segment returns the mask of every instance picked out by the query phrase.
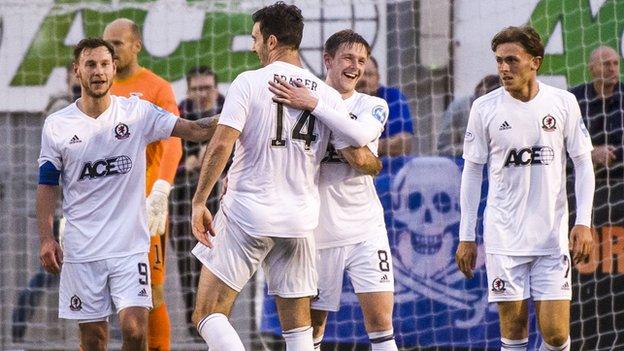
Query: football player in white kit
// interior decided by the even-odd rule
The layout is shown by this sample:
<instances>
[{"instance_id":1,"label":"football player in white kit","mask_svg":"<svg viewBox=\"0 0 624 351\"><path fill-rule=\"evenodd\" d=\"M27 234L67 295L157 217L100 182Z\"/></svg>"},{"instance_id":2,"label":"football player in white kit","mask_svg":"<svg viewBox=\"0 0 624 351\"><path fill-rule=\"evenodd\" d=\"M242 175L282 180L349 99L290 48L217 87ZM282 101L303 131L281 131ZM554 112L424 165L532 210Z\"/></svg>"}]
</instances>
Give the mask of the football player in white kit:
<instances>
[{"instance_id":1,"label":"football player in white kit","mask_svg":"<svg viewBox=\"0 0 624 351\"><path fill-rule=\"evenodd\" d=\"M363 311L365 326L373 350L397 350L392 324L394 282L391 255L381 204L377 195L372 176L363 173L349 164L340 155L345 155L345 150L337 150L331 143L321 166L320 184L321 206L319 224L314 233L317 249L317 262L319 293L311 303L315 348L320 349L328 311L339 311L344 271L349 276ZM388 114L388 107L385 100L354 91L356 84L363 71L372 50L364 38L351 30L342 30L328 38L324 47L324 62L327 69L326 82L341 93L351 117L363 125L369 125L378 132L366 146L356 149L361 159L377 159L378 139L383 130ZM271 88L280 101L292 107L314 110L318 100L306 90L282 84L271 83Z\"/></svg>"},{"instance_id":2,"label":"football player in white kit","mask_svg":"<svg viewBox=\"0 0 624 351\"><path fill-rule=\"evenodd\" d=\"M276 302L287 350L292 351L314 350L310 317L310 297L317 293L313 231L318 224L319 208L318 180L321 161L328 145L330 129L338 134L340 149L349 145L362 146L369 142L377 132L372 128L355 128L358 122L349 118L340 94L302 67L298 49L303 33L303 16L296 6L278 2L253 13L253 51L259 56L262 69L241 73L230 86L213 140L207 147L196 192L193 200L192 219L193 234L200 242L192 252L203 264L193 317L199 332L211 350L240 351L245 347L227 317L239 292L262 263L267 281L269 294L276 295ZM322 101L313 111L302 111L274 102L267 81L283 79L292 84L299 81ZM225 166L234 145L236 145L233 162L228 173L228 187L214 220L205 205L208 195ZM325 110L341 111L332 115Z\"/></svg>"},{"instance_id":3,"label":"football player in white kit","mask_svg":"<svg viewBox=\"0 0 624 351\"><path fill-rule=\"evenodd\" d=\"M37 217L40 236L40 259L44 269L55 274L61 273L59 293L59 317L79 321L80 341L83 350L105 350L108 336L108 316L116 311L119 315L123 339L122 350L147 350L147 312L152 306L148 268L148 254L150 236L147 229L145 194L145 149L149 142L174 136L197 141L209 140L216 126L216 119L206 119L193 122L182 119L136 97L128 99L109 95L115 72L114 48L100 38L89 38L79 42L74 51L74 72L81 83L82 95L76 102L46 118L43 129L41 151L39 161L39 184L37 190ZM63 213L66 223L61 245L53 238L52 225L60 177L63 194Z\"/></svg>"},{"instance_id":4,"label":"football player in white kit","mask_svg":"<svg viewBox=\"0 0 624 351\"><path fill-rule=\"evenodd\" d=\"M496 58L499 75L503 86L474 101L471 111L464 142L464 168L461 184L461 207L460 242L456 254L458 267L468 278L472 277L476 259L475 229L480 195L483 165L488 164L489 188L484 219L484 240L490 302L497 302L499 310L502 350L526 350L528 341L528 299L533 298L542 339L540 350L570 350L569 328L571 289L571 265L587 258L592 249L593 241L590 229L592 204L595 184L591 156L592 145L587 131L583 123L578 103L572 93L546 85L536 79L544 53L544 46L537 32L532 27L508 27L494 36L491 46ZM574 162L576 207L576 221L568 239L568 210L566 188L566 152Z\"/></svg>"}]
</instances>

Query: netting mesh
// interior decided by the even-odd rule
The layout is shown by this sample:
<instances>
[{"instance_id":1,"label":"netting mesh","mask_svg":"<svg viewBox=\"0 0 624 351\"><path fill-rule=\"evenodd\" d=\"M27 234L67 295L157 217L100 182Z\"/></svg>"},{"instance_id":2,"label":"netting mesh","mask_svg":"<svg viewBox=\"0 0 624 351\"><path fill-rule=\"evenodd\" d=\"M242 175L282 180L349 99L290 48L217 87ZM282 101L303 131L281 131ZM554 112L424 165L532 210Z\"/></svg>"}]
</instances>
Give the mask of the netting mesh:
<instances>
[{"instance_id":1,"label":"netting mesh","mask_svg":"<svg viewBox=\"0 0 624 351\"><path fill-rule=\"evenodd\" d=\"M399 88L405 98L396 98L395 126L384 143L384 171L374 181L385 210L385 219L395 261L396 284L394 326L400 349L496 349L500 347L496 307L486 303L487 290L481 245L476 279L466 281L453 263L453 255L457 242L461 145L470 106L475 97L495 87L497 80L486 76L497 73L489 42L494 33L507 25L533 24L548 44L539 80L566 89L593 80L587 65L592 51L602 45L612 46L621 57L621 42L624 29L624 3L616 0L482 0L408 1L343 0L337 1L298 1L307 23L301 48L303 63L316 74L323 76L321 48L325 39L338 29L353 28L371 42L383 85ZM70 102L65 68L71 59L71 46L86 36L100 36L105 25L117 17L129 17L141 27L144 45L139 62L171 82L179 102L187 96L185 73L194 66L207 65L217 72L220 92L225 95L230 82L241 72L259 66L256 56L250 52L251 12L268 2L168 0L30 1L0 1L0 234L0 349L56 350L77 349L77 325L57 319L58 278L43 272L39 265L34 200L37 177L36 161L44 112ZM594 117L586 121L595 144L608 143L616 147L616 162L598 169L594 219L597 247L590 260L574 269L571 329L574 350L612 350L624 348L624 281L624 184L622 150L624 102L604 106L604 118ZM167 253L167 299L172 322L172 348L179 350L206 349L189 322L200 265L188 252L195 242L189 230L188 215L198 173L182 160L170 200L170 244ZM262 274L257 274L243 291L232 314L232 322L249 350L278 350L284 347L273 301L267 298ZM362 315L350 284L345 280L341 311L330 315L324 345L328 349L360 350L369 348ZM113 318L111 340L114 349L120 346L120 334ZM426 199L426 210L409 205L416 193ZM540 345L532 316L530 350ZM202 145L186 143L186 157L201 152ZM209 206L217 209L220 184L212 195ZM409 151L404 155L392 152L393 147ZM571 168L568 189L573 189ZM423 219L428 208L431 221Z\"/></svg>"}]
</instances>

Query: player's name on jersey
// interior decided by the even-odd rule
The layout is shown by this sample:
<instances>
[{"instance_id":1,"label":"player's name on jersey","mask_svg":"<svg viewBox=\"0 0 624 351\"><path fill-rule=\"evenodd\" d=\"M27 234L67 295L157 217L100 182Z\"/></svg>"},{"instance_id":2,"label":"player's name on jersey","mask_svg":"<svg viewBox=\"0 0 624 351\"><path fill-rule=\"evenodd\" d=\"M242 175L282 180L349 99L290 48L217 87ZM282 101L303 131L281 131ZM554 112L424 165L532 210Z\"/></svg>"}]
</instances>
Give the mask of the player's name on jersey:
<instances>
[{"instance_id":1,"label":"player's name on jersey","mask_svg":"<svg viewBox=\"0 0 624 351\"><path fill-rule=\"evenodd\" d=\"M294 82L298 82L302 84L309 89L313 91L317 91L317 85L318 85L315 81L308 79L304 79L297 77L288 77L284 75L276 74L273 75L274 82L278 82L279 78L286 81L290 83L288 84L295 85Z\"/></svg>"}]
</instances>

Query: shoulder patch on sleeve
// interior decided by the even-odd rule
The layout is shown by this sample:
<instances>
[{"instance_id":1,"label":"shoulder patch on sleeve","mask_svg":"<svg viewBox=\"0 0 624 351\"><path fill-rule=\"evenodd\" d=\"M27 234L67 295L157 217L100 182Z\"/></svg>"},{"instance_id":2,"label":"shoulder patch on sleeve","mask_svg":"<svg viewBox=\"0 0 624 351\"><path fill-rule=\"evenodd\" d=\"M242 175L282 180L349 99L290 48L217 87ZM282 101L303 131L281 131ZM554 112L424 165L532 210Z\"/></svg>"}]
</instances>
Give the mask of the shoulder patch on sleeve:
<instances>
[{"instance_id":1,"label":"shoulder patch on sleeve","mask_svg":"<svg viewBox=\"0 0 624 351\"><path fill-rule=\"evenodd\" d=\"M475 137L473 133L469 131L466 131L465 136L465 140L466 142L470 142L474 140Z\"/></svg>"},{"instance_id":2,"label":"shoulder patch on sleeve","mask_svg":"<svg viewBox=\"0 0 624 351\"><path fill-rule=\"evenodd\" d=\"M386 109L381 105L377 105L373 107L372 112L373 117L383 124L386 121L387 115Z\"/></svg>"}]
</instances>

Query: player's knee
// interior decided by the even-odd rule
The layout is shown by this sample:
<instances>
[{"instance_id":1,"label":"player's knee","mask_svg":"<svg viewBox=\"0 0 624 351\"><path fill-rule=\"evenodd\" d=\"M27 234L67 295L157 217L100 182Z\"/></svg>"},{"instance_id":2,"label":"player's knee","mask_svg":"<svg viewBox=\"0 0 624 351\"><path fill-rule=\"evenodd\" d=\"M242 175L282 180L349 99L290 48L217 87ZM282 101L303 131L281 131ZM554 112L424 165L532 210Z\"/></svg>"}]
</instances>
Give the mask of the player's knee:
<instances>
[{"instance_id":1,"label":"player's knee","mask_svg":"<svg viewBox=\"0 0 624 351\"><path fill-rule=\"evenodd\" d=\"M134 345L147 345L147 325L142 321L138 318L130 318L122 323L122 336L125 342Z\"/></svg>"},{"instance_id":2,"label":"player's knee","mask_svg":"<svg viewBox=\"0 0 624 351\"><path fill-rule=\"evenodd\" d=\"M153 308L155 309L161 306L164 302L164 285L152 285L152 298Z\"/></svg>"},{"instance_id":3,"label":"player's knee","mask_svg":"<svg viewBox=\"0 0 624 351\"><path fill-rule=\"evenodd\" d=\"M365 322L366 328L368 332L377 332L392 329L392 320L391 315L383 313L377 313L368 317Z\"/></svg>"},{"instance_id":4,"label":"player's knee","mask_svg":"<svg viewBox=\"0 0 624 351\"><path fill-rule=\"evenodd\" d=\"M99 330L96 329L88 331L90 332L81 336L81 348L85 350L103 351L106 350L107 340L107 336L105 330Z\"/></svg>"},{"instance_id":5,"label":"player's knee","mask_svg":"<svg viewBox=\"0 0 624 351\"><path fill-rule=\"evenodd\" d=\"M548 344L556 347L562 345L566 343L568 339L568 332L562 328L553 328L547 331L546 330L542 331L542 336L544 341Z\"/></svg>"}]
</instances>

